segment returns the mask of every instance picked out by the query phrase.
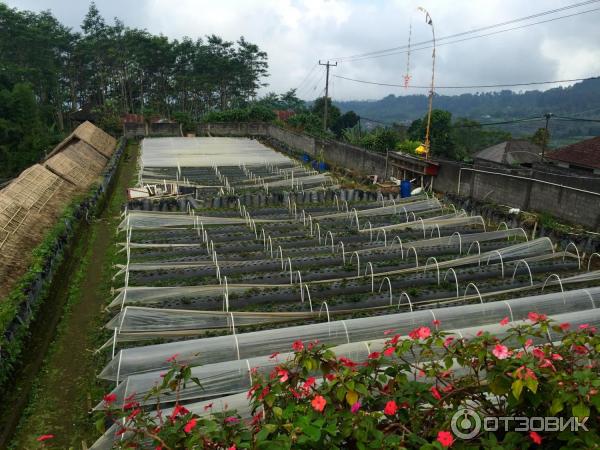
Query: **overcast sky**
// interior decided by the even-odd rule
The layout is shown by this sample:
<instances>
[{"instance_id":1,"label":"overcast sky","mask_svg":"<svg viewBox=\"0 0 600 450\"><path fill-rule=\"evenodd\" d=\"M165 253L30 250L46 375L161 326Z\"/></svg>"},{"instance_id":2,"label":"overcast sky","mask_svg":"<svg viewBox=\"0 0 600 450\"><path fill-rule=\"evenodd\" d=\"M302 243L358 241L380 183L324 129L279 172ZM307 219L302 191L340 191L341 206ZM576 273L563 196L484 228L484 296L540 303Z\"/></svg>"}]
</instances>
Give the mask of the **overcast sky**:
<instances>
[{"instance_id":1,"label":"overcast sky","mask_svg":"<svg viewBox=\"0 0 600 450\"><path fill-rule=\"evenodd\" d=\"M417 6L424 6L432 15L437 38L573 4L578 0L394 0L98 0L96 5L109 23L116 16L132 27L144 28L153 33L178 38L186 35L195 38L215 33L231 41L242 35L268 52L270 69L269 85L264 91L282 92L299 86L300 97L310 99L321 94L324 86L324 67L314 66L318 61L349 56L407 44L409 27L412 22L412 43L431 39L431 30ZM582 78L600 74L600 10L584 14L478 39L437 47L436 83L440 85L478 85ZM380 58L340 62L331 75L402 85L407 63L405 52ZM49 10L65 24L77 30L90 3L82 0L4 0L11 6L35 11ZM376 99L392 93L396 95L426 91L422 90L364 85L332 77L330 95L335 99ZM411 52L411 84L428 85L431 75L431 49ZM510 27L593 9L600 8L600 0L584 6L512 25ZM452 94L461 92L440 89L439 93Z\"/></svg>"}]
</instances>

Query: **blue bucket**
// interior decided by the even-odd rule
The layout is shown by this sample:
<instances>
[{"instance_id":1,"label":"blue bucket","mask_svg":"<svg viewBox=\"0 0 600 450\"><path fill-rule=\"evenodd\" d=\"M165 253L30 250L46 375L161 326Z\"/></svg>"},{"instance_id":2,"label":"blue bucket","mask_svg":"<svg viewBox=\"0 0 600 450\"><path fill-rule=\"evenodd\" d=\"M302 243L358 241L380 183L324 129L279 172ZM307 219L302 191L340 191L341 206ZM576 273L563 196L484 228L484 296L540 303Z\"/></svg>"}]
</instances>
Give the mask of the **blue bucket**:
<instances>
[{"instance_id":1,"label":"blue bucket","mask_svg":"<svg viewBox=\"0 0 600 450\"><path fill-rule=\"evenodd\" d=\"M318 169L320 172L324 172L328 170L329 170L329 166L324 162L319 162L318 165Z\"/></svg>"},{"instance_id":2,"label":"blue bucket","mask_svg":"<svg viewBox=\"0 0 600 450\"><path fill-rule=\"evenodd\" d=\"M310 155L306 154L303 154L301 157L302 162L307 163L308 163L312 160L311 159Z\"/></svg>"},{"instance_id":3,"label":"blue bucket","mask_svg":"<svg viewBox=\"0 0 600 450\"><path fill-rule=\"evenodd\" d=\"M400 186L400 194L401 198L403 198L410 197L412 188L411 183L409 180L402 180Z\"/></svg>"}]
</instances>

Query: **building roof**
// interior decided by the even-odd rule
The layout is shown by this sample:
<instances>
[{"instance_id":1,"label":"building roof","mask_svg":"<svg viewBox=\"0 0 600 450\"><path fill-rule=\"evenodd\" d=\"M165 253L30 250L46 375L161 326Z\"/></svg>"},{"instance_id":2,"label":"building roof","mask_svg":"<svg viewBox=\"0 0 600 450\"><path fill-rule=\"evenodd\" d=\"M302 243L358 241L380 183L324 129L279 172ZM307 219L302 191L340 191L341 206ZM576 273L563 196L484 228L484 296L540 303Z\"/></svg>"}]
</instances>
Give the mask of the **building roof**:
<instances>
[{"instance_id":1,"label":"building roof","mask_svg":"<svg viewBox=\"0 0 600 450\"><path fill-rule=\"evenodd\" d=\"M485 160L497 163L511 165L515 164L532 163L539 160L541 151L540 147L526 140L513 140L505 141L477 152L474 156L475 159Z\"/></svg>"},{"instance_id":2,"label":"building roof","mask_svg":"<svg viewBox=\"0 0 600 450\"><path fill-rule=\"evenodd\" d=\"M600 169L600 136L566 146L546 154L546 157L553 160L565 162L572 165L596 169Z\"/></svg>"}]
</instances>

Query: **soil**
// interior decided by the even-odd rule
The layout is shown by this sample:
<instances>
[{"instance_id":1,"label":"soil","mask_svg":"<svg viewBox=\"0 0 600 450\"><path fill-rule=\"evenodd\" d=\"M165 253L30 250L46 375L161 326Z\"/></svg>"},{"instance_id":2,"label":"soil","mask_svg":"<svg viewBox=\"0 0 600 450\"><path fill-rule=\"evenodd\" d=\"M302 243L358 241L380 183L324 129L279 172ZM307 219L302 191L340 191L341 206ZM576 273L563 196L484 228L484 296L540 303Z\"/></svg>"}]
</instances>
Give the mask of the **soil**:
<instances>
[{"instance_id":1,"label":"soil","mask_svg":"<svg viewBox=\"0 0 600 450\"><path fill-rule=\"evenodd\" d=\"M116 174L115 182L97 219L81 226L70 256L66 258L42 311L32 329L32 336L24 354L27 359L19 370L13 391L4 398L3 405L10 405L2 414L0 420L0 448L38 448L38 443L34 440L41 434L55 434L51 445L56 448L82 448L84 441L91 443L94 438L93 421L88 412L106 387L98 385L96 380L97 356L93 353L100 335L99 329L105 318L102 310L109 298L107 294L110 284L108 279L115 249L115 224L119 219L120 208L125 199L124 193L135 171L138 146L130 145L124 154Z\"/></svg>"}]
</instances>

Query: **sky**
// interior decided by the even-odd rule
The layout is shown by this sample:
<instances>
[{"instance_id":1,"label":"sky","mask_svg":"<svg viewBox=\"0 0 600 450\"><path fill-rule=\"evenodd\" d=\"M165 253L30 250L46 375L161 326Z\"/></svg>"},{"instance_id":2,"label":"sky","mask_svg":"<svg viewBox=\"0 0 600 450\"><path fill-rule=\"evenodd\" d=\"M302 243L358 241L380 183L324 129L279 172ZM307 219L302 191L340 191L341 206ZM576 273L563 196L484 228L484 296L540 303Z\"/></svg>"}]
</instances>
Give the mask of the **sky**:
<instances>
[{"instance_id":1,"label":"sky","mask_svg":"<svg viewBox=\"0 0 600 450\"><path fill-rule=\"evenodd\" d=\"M261 93L272 92L281 93L296 87L301 98L312 99L323 94L325 67L318 62L407 45L410 27L413 43L431 40L432 28L425 21L425 14L417 9L420 5L429 12L437 39L435 78L438 86L500 84L581 78L600 75L600 0L589 0L579 7L489 30L481 34L586 11L591 12L480 38L443 45L443 37L586 1L584 0L271 0L98 0L95 4L108 22L118 16L127 26L147 29L151 33L177 38L185 36L197 38L212 34L234 41L243 36L268 53L270 74ZM334 77L337 76L384 83L403 85L407 67L407 53L403 52L383 57L358 60L338 60L338 67L331 67L330 96L335 100L351 100L378 99L390 94L399 95L427 93L427 89L366 85ZM90 4L83 0L4 0L9 6L34 11L49 10L63 23L77 31ZM416 50L414 46L410 56L410 84L428 86L431 80L432 64L431 49ZM492 89L469 89L453 90L440 88L435 90L441 94L487 91ZM534 86L544 90L557 85Z\"/></svg>"}]
</instances>

